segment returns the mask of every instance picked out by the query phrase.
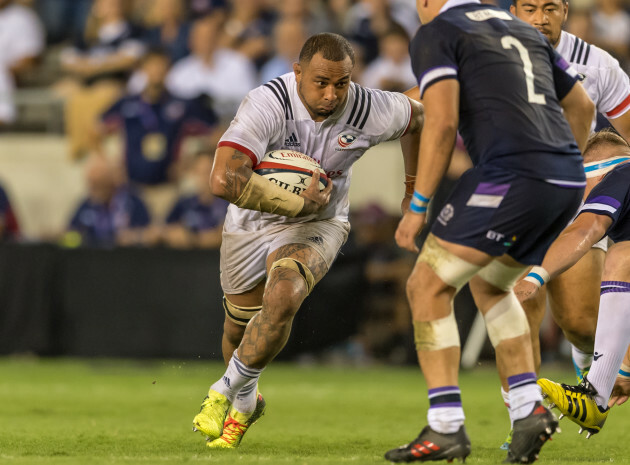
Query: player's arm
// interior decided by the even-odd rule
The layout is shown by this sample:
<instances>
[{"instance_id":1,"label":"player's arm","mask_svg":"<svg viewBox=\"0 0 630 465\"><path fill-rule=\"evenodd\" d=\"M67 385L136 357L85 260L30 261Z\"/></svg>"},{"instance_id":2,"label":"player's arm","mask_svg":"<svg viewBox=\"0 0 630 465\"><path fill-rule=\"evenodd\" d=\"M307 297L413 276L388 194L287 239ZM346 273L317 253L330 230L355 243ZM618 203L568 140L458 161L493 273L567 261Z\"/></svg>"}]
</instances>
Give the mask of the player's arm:
<instances>
[{"instance_id":1,"label":"player's arm","mask_svg":"<svg viewBox=\"0 0 630 465\"><path fill-rule=\"evenodd\" d=\"M444 79L433 84L425 90L423 97L424 111L425 109L424 124L420 140L419 160L416 173L415 194L427 200L431 198L435 192L449 165L456 137L459 115L459 82L454 79ZM424 225L426 217L426 205L423 211L416 212L410 211L406 212L397 229L395 236L398 246L417 253L418 249L415 243L415 239Z\"/></svg>"},{"instance_id":2,"label":"player's arm","mask_svg":"<svg viewBox=\"0 0 630 465\"><path fill-rule=\"evenodd\" d=\"M521 302L533 297L544 282L551 280L578 262L606 233L613 221L611 217L588 212L580 213L572 224L568 226L552 244L545 256L541 267L534 267L528 276L515 286L514 291ZM541 276L547 272L549 276Z\"/></svg>"},{"instance_id":3,"label":"player's arm","mask_svg":"<svg viewBox=\"0 0 630 465\"><path fill-rule=\"evenodd\" d=\"M620 116L614 119L609 119L610 123L625 140L630 142L630 111L627 112Z\"/></svg>"},{"instance_id":4,"label":"player's arm","mask_svg":"<svg viewBox=\"0 0 630 465\"><path fill-rule=\"evenodd\" d=\"M327 205L330 199L333 183L329 182L324 190L319 191L319 170L314 171L309 187L299 195L291 193L253 172L253 163L250 156L229 145L223 145L217 149L210 181L213 194L243 208L293 217L310 215L319 211Z\"/></svg>"},{"instance_id":5,"label":"player's arm","mask_svg":"<svg viewBox=\"0 0 630 465\"><path fill-rule=\"evenodd\" d=\"M408 95L409 91L404 93L409 99L411 107L411 117L409 125L406 132L400 139L403 157L405 174L405 195L401 205L403 214L408 209L414 190L417 168L421 132L424 124L424 108L422 104ZM415 93L419 94L419 91Z\"/></svg>"},{"instance_id":6,"label":"player's arm","mask_svg":"<svg viewBox=\"0 0 630 465\"><path fill-rule=\"evenodd\" d=\"M579 149L583 152L590 133L590 129L595 113L595 106L580 83L576 83L568 93L559 101L564 111L564 115L570 126L574 137L578 145Z\"/></svg>"}]
</instances>

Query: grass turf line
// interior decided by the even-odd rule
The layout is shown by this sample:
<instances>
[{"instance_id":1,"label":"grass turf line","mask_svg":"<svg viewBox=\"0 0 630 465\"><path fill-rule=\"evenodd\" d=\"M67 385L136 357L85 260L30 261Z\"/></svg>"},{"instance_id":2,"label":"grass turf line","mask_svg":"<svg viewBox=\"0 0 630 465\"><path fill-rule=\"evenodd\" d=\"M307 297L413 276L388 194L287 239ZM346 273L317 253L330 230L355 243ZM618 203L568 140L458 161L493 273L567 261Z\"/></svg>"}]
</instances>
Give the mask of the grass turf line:
<instances>
[{"instance_id":1,"label":"grass turf line","mask_svg":"<svg viewBox=\"0 0 630 465\"><path fill-rule=\"evenodd\" d=\"M202 436L191 431L191 422L209 385L223 373L223 364L194 361L118 361L0 358L0 463L73 465L82 464L289 464L294 465L355 464L386 464L382 453L414 438L426 422L426 387L418 368L346 368L273 364L264 373L260 387L268 403L267 413L248 433L241 447L234 451L213 451L206 448ZM467 420L466 426L474 448L466 463L500 463L506 454L498 448L508 431L509 422L499 392L498 378L492 368L480 368L474 371L462 373L460 383ZM578 427L566 419L561 421L562 432L543 448L539 464L630 463L624 452L630 421L626 406L615 408L602 432L587 441L577 434ZM567 363L567 371L541 373L555 380L573 383L573 376Z\"/></svg>"}]
</instances>

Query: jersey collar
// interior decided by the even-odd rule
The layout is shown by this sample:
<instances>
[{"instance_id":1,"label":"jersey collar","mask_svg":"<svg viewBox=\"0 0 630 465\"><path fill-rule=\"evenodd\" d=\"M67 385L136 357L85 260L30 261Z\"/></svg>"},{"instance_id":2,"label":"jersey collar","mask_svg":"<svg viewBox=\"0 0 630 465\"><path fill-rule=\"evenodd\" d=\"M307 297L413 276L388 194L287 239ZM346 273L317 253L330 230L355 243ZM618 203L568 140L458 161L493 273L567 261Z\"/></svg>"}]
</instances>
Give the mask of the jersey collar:
<instances>
[{"instance_id":1,"label":"jersey collar","mask_svg":"<svg viewBox=\"0 0 630 465\"><path fill-rule=\"evenodd\" d=\"M439 11L439 15L440 14L446 11L451 8L467 4L478 4L482 3L478 0L448 0L442 7Z\"/></svg>"}]
</instances>

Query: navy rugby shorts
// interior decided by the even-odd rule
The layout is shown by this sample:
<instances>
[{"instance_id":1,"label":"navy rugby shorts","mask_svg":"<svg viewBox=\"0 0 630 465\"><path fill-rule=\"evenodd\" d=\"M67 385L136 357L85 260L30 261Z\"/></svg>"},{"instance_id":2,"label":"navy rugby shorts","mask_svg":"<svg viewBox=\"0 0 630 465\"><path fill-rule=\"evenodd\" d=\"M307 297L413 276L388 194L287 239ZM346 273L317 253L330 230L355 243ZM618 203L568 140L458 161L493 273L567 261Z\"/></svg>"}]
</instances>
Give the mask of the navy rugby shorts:
<instances>
[{"instance_id":1,"label":"navy rugby shorts","mask_svg":"<svg viewBox=\"0 0 630 465\"><path fill-rule=\"evenodd\" d=\"M446 241L471 247L493 256L500 256L506 253L520 263L528 265L540 264L548 248L573 217L581 203L583 188L566 188L537 179L524 177L501 169L486 166L472 168L463 175L437 217L431 231L436 236Z\"/></svg>"}]
</instances>

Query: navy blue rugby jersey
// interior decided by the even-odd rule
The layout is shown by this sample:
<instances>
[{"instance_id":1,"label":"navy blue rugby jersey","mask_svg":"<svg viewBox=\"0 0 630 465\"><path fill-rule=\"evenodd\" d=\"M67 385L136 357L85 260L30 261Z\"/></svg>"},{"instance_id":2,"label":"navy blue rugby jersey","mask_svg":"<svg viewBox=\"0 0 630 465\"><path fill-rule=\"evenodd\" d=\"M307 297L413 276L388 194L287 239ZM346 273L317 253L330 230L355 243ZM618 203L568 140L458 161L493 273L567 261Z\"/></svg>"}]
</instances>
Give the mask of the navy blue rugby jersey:
<instances>
[{"instance_id":1,"label":"navy blue rugby jersey","mask_svg":"<svg viewBox=\"0 0 630 465\"><path fill-rule=\"evenodd\" d=\"M518 174L570 186L583 186L585 180L580 153L568 123L563 116L559 101L566 96L578 80L577 74L537 30L504 10L484 4L456 2L460 5L445 10L432 21L420 27L410 46L412 64L422 96L428 87L443 79L458 79L460 87L459 130L474 165L490 164Z\"/></svg>"},{"instance_id":2,"label":"navy blue rugby jersey","mask_svg":"<svg viewBox=\"0 0 630 465\"><path fill-rule=\"evenodd\" d=\"M598 185L594 187L583 205L579 211L579 214L586 212L609 216L613 221L606 234L615 242L626 241L630 240L630 163L625 163L616 167L604 177L604 178Z\"/></svg>"}]
</instances>

